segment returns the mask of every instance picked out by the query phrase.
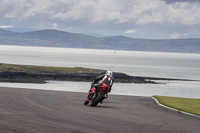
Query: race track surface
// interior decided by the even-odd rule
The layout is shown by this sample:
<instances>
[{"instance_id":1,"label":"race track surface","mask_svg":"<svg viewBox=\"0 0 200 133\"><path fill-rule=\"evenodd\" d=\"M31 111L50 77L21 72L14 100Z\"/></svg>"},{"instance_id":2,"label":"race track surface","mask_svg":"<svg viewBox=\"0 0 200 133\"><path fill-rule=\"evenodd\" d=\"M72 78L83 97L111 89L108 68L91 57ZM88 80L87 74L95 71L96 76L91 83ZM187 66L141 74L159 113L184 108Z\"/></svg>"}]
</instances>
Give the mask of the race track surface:
<instances>
[{"instance_id":1,"label":"race track surface","mask_svg":"<svg viewBox=\"0 0 200 133\"><path fill-rule=\"evenodd\" d=\"M156 102L150 97L123 96L113 95L109 95L109 97L103 104L99 104L97 107L85 106L83 103L86 93L79 93L55 91L38 90L7 88L0 87L0 133L105 133L103 132L110 133L199 133L200 129L200 118L187 115L164 108L156 104Z\"/></svg>"}]
</instances>

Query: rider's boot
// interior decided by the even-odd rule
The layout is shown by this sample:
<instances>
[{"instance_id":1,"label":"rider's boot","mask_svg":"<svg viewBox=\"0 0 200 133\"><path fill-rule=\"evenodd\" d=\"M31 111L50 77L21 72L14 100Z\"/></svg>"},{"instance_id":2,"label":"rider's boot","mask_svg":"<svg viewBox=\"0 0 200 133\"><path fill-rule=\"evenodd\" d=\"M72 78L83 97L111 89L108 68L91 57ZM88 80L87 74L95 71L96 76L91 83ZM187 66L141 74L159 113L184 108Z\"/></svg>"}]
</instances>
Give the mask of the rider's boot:
<instances>
[{"instance_id":1,"label":"rider's boot","mask_svg":"<svg viewBox=\"0 0 200 133\"><path fill-rule=\"evenodd\" d=\"M105 94L104 97L106 100L108 98L108 94Z\"/></svg>"}]
</instances>

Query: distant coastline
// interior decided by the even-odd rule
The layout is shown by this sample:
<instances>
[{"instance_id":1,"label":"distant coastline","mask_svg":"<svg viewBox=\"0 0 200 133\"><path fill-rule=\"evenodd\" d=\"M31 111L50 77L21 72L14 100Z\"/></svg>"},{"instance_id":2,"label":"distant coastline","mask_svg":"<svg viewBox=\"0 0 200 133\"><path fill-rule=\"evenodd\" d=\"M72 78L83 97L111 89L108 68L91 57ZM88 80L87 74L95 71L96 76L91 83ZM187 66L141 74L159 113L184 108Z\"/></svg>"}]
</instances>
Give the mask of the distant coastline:
<instances>
[{"instance_id":1,"label":"distant coastline","mask_svg":"<svg viewBox=\"0 0 200 133\"><path fill-rule=\"evenodd\" d=\"M105 73L105 70L87 68L77 67L72 68L66 67L48 67L40 66L22 65L8 64L0 63L0 82L5 82L26 83L46 83L47 80L68 81L80 81L91 82L97 76ZM118 72L114 72L114 74L115 82L128 83L142 83L159 84L159 82L155 82L156 79L156 81L163 80L168 80L189 81L193 81L195 80L183 79L178 79L164 78L152 77L132 76Z\"/></svg>"},{"instance_id":2,"label":"distant coastline","mask_svg":"<svg viewBox=\"0 0 200 133\"><path fill-rule=\"evenodd\" d=\"M61 31L50 29L41 30L28 32L14 32L7 30L0 29L0 45L5 45L28 46L34 46L47 47L78 48L93 49L116 50L140 51L157 52L164 52L187 53L200 53L200 38L194 38L174 39L149 39L131 38L123 36L115 36L101 37L97 37L81 34Z\"/></svg>"}]
</instances>

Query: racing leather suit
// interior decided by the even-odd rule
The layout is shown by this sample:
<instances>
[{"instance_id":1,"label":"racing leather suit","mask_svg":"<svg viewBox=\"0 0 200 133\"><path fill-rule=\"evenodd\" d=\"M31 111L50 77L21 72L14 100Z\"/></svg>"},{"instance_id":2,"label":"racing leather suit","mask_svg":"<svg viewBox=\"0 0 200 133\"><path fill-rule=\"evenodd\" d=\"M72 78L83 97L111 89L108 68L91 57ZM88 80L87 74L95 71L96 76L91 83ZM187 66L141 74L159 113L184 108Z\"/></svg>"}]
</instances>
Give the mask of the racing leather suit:
<instances>
[{"instance_id":1,"label":"racing leather suit","mask_svg":"<svg viewBox=\"0 0 200 133\"><path fill-rule=\"evenodd\" d=\"M92 84L91 88L94 87L97 89L99 89L97 88L103 86L103 84L106 84L108 87L109 85L109 93L111 91L114 79L111 75L105 74L106 75L102 75L94 79L94 83L93 81L94 84Z\"/></svg>"}]
</instances>

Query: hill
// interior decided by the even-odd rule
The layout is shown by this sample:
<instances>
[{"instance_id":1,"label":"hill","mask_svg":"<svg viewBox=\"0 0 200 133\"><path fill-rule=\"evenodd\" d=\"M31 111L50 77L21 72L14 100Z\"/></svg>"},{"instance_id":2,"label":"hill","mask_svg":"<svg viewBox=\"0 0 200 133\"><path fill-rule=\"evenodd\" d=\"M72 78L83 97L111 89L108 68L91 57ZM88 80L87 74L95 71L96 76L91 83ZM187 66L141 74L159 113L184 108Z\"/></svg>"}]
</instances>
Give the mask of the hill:
<instances>
[{"instance_id":1,"label":"hill","mask_svg":"<svg viewBox=\"0 0 200 133\"><path fill-rule=\"evenodd\" d=\"M37 31L27 32L14 32L6 30L0 29L0 45L17 45L32 46L55 47L79 48L98 49L103 49L122 50L143 51L166 52L170 52L193 53L200 53L200 38L194 39L195 38L183 39L162 39L158 40L152 39L138 39L130 38L122 36L98 37L96 37L82 34L72 33L55 30L50 29Z\"/></svg>"}]
</instances>

